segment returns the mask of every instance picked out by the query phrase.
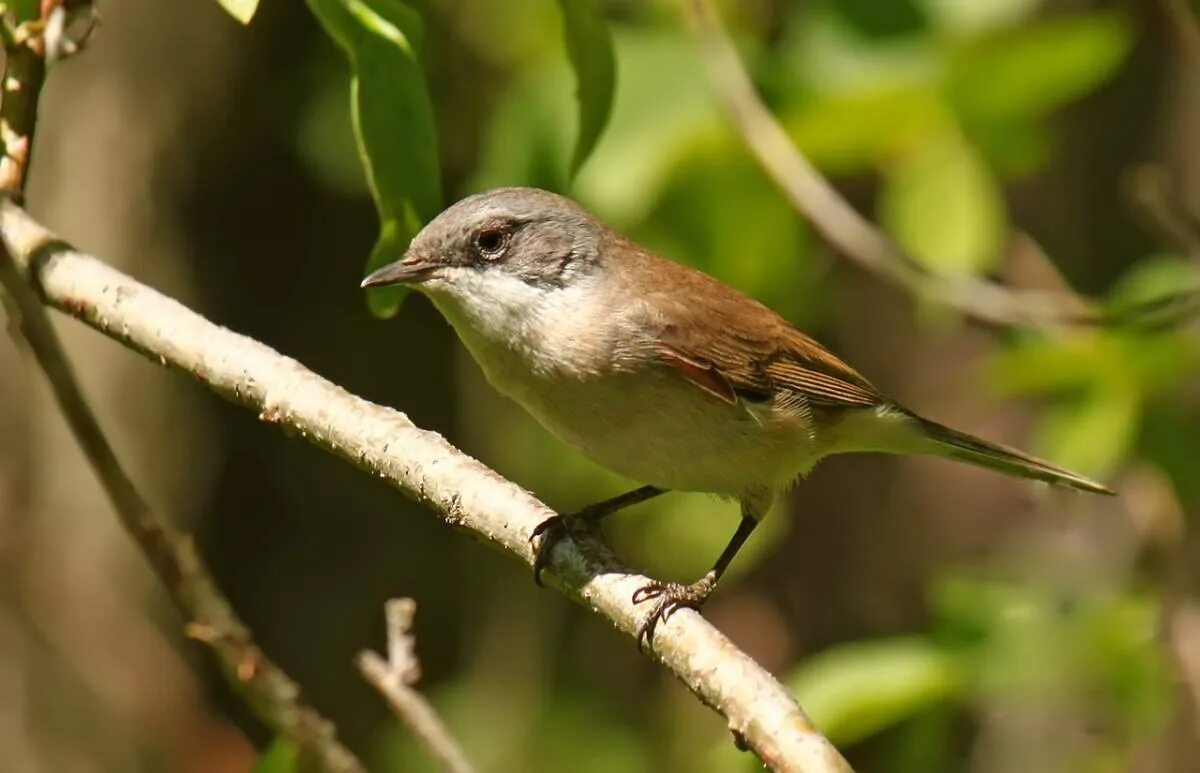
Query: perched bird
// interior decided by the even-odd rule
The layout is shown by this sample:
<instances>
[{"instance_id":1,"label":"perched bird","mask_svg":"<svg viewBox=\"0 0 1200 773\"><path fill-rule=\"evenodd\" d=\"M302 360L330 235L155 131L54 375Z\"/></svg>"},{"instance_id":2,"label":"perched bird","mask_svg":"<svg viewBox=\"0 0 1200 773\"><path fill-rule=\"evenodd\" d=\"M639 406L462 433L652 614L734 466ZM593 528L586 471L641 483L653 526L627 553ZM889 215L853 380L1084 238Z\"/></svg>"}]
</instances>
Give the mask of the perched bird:
<instances>
[{"instance_id":1,"label":"perched bird","mask_svg":"<svg viewBox=\"0 0 1200 773\"><path fill-rule=\"evenodd\" d=\"M923 418L885 397L855 370L765 306L698 270L661 258L611 230L575 202L547 191L529 188L503 188L469 196L442 212L415 237L402 259L369 275L362 287L409 284L428 296L456 331L493 386L523 406L556 437L606 468L647 485L574 514L551 518L537 528L537 579L552 547L572 523L593 522L625 506L671 490L708 492L739 501L743 519L712 569L693 585L654 581L635 592L634 603L656 600L639 633L639 644L650 641L658 624L681 606L697 607L710 595L728 565L778 495L826 455L852 452L937 455L1024 477L1103 494L1114 493L1104 485L1021 452L968 435Z\"/></svg>"}]
</instances>

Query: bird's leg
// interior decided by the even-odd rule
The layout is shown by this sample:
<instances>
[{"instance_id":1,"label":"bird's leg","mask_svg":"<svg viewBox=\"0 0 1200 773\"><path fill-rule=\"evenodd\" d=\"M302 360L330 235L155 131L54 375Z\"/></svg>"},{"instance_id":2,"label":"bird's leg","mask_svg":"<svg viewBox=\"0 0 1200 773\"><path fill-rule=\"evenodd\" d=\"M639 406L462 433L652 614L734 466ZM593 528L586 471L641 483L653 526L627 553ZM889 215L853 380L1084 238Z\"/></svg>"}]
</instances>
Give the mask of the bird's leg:
<instances>
[{"instance_id":1,"label":"bird's leg","mask_svg":"<svg viewBox=\"0 0 1200 773\"><path fill-rule=\"evenodd\" d=\"M698 581L689 585L654 581L640 588L633 594L632 601L637 604L654 599L658 600L638 630L637 642L639 650L651 643L658 624L666 621L678 608L685 607L697 609L710 595L733 558L749 537L758 523L758 519L748 514L744 507L742 518L733 536L711 570Z\"/></svg>"},{"instance_id":2,"label":"bird's leg","mask_svg":"<svg viewBox=\"0 0 1200 773\"><path fill-rule=\"evenodd\" d=\"M606 500L587 506L574 513L553 516L540 523L531 534L530 541L537 542L533 567L535 583L542 585L541 576L554 545L574 526L592 528L607 516L627 507L650 499L664 493L665 489L647 485Z\"/></svg>"}]
</instances>

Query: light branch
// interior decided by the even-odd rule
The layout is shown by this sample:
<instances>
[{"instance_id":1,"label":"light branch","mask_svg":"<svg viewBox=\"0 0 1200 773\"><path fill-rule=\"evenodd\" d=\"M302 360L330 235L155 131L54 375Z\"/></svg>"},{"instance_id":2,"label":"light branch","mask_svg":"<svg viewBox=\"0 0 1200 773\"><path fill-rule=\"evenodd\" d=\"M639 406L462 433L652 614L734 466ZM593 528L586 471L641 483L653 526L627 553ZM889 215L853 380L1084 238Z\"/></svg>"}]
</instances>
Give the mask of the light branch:
<instances>
[{"instance_id":1,"label":"light branch","mask_svg":"<svg viewBox=\"0 0 1200 773\"><path fill-rule=\"evenodd\" d=\"M182 370L228 399L257 412L261 420L276 425L349 462L430 507L445 522L531 566L534 558L529 539L535 527L553 513L532 495L450 445L440 435L417 428L403 413L361 399L259 342L218 326L178 303L55 238L12 202L0 202L0 233L21 270L32 274L44 301L157 362ZM815 728L783 686L693 610L680 610L656 633L654 655L702 701L723 715L732 731L772 769L819 772L851 770L835 748ZM549 568L554 584L630 636L635 636L643 615L630 596L648 580L618 563L604 544L591 536L564 538L552 553Z\"/></svg>"}]
</instances>

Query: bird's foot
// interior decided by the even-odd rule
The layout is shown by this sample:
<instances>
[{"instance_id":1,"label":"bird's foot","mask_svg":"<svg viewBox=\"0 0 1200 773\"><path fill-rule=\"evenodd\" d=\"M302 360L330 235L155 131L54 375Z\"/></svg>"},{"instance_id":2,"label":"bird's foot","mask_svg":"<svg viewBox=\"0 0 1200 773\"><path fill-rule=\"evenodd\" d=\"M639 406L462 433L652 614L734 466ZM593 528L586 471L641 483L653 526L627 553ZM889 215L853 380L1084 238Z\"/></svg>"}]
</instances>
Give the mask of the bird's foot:
<instances>
[{"instance_id":1,"label":"bird's foot","mask_svg":"<svg viewBox=\"0 0 1200 773\"><path fill-rule=\"evenodd\" d=\"M541 577L553 548L558 542L570 533L585 529L586 521L577 514L570 515L554 515L541 522L533 531L530 537L530 542L535 544L535 550L533 566L534 581L540 586L544 585Z\"/></svg>"},{"instance_id":2,"label":"bird's foot","mask_svg":"<svg viewBox=\"0 0 1200 773\"><path fill-rule=\"evenodd\" d=\"M651 644L658 625L666 620L677 610L684 607L698 609L711 594L716 585L717 575L711 571L698 581L689 585L654 581L640 588L632 595L633 604L638 604L657 599L656 603L638 629L637 644L640 651Z\"/></svg>"}]
</instances>

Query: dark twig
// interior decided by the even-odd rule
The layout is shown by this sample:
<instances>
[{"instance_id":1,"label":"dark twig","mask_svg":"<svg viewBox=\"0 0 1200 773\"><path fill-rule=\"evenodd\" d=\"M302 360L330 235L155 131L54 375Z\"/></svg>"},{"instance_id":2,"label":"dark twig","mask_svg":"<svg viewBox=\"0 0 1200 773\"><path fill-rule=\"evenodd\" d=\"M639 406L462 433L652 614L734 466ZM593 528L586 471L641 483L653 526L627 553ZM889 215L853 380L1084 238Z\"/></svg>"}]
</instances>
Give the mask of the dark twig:
<instances>
[{"instance_id":1,"label":"dark twig","mask_svg":"<svg viewBox=\"0 0 1200 773\"><path fill-rule=\"evenodd\" d=\"M413 686L420 679L420 669L415 650L415 639L411 632L416 605L412 599L402 598L389 601L386 606L388 656L386 660L373 651L363 651L358 657L358 666L365 679L380 692L397 716L421 743L429 754L452 773L473 773L474 768L433 707Z\"/></svg>"},{"instance_id":2,"label":"dark twig","mask_svg":"<svg viewBox=\"0 0 1200 773\"><path fill-rule=\"evenodd\" d=\"M63 415L121 521L151 563L177 607L189 621L186 633L211 647L232 685L249 703L263 722L295 743L305 763L339 773L356 773L365 769L355 756L338 742L333 725L299 699L299 687L260 650L215 583L189 537L155 514L125 471L82 392L66 354L37 295L16 264L6 242L0 241L0 284L8 313L45 375ZM0 184L8 196L20 197L27 178L38 100L45 74L42 47L34 38L5 34L7 58L0 117L5 152L0 164Z\"/></svg>"},{"instance_id":3,"label":"dark twig","mask_svg":"<svg viewBox=\"0 0 1200 773\"><path fill-rule=\"evenodd\" d=\"M179 610L188 619L187 634L211 647L234 688L245 698L265 724L294 742L305 759L320 765L321 770L350 772L364 770L354 755L337 741L333 725L301 701L299 687L264 655L213 580L190 538L154 514L126 473L82 393L66 355L40 302L16 269L6 245L0 241L0 277L11 314L48 381L69 426L102 485L121 522L145 554Z\"/></svg>"},{"instance_id":4,"label":"dark twig","mask_svg":"<svg viewBox=\"0 0 1200 773\"><path fill-rule=\"evenodd\" d=\"M857 211L839 193L803 155L761 99L708 0L682 0L687 16L703 45L710 76L730 118L755 158L796 210L803 214L830 245L851 262L920 298L940 303L980 322L994 326L1051 328L1068 326L1112 324L1112 317L1093 302L1073 293L1015 289L985 280L954 280L929 274ZM1135 318L1137 309L1126 309L1120 319ZM1190 290L1174 300L1198 295ZM1167 299L1157 299L1152 305L1160 307Z\"/></svg>"}]
</instances>

